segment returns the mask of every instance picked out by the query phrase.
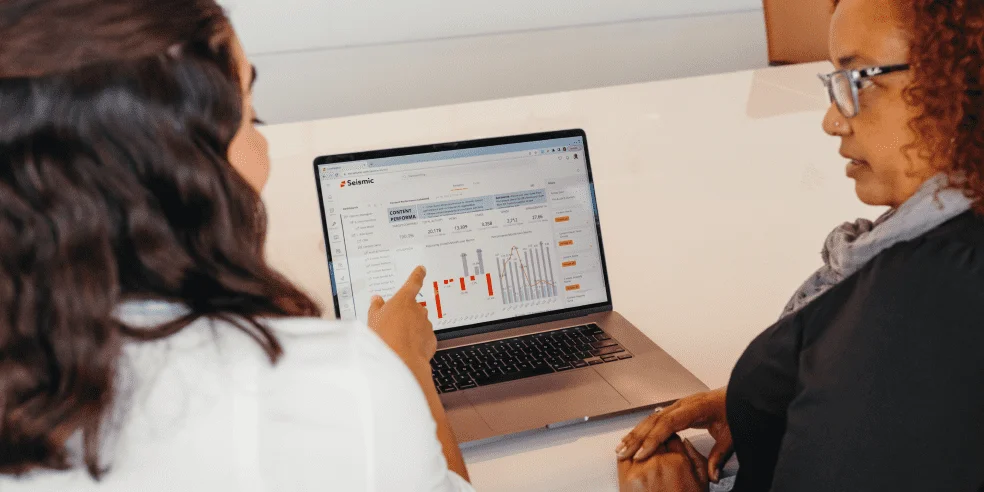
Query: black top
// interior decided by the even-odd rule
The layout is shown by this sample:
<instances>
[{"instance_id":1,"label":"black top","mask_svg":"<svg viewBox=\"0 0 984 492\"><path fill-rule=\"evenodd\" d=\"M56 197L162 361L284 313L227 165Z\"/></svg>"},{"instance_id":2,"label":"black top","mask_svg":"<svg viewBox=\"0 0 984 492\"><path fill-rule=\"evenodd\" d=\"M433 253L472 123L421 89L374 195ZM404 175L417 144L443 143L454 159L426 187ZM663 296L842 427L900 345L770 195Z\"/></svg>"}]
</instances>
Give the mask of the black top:
<instances>
[{"instance_id":1,"label":"black top","mask_svg":"<svg viewBox=\"0 0 984 492\"><path fill-rule=\"evenodd\" d=\"M727 414L740 464L735 491L829 492L834 491L984 491L984 220L968 211L919 238L893 246L875 257L868 265L799 311L770 327L750 344L733 371L727 394Z\"/></svg>"}]
</instances>

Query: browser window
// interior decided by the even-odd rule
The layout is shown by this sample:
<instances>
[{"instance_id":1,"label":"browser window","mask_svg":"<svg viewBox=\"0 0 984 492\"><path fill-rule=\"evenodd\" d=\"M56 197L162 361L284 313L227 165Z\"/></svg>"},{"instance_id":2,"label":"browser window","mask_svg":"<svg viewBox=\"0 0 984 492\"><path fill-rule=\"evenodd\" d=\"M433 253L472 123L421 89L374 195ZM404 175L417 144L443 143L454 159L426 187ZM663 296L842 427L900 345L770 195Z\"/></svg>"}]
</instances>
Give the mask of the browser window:
<instances>
[{"instance_id":1,"label":"browser window","mask_svg":"<svg viewBox=\"0 0 984 492\"><path fill-rule=\"evenodd\" d=\"M581 137L568 138L323 165L318 166L333 283L341 319L364 319L374 293L387 298L397 291L416 265L424 265L429 273L417 302L426 307L435 331L601 303L608 302L593 195Z\"/></svg>"}]
</instances>

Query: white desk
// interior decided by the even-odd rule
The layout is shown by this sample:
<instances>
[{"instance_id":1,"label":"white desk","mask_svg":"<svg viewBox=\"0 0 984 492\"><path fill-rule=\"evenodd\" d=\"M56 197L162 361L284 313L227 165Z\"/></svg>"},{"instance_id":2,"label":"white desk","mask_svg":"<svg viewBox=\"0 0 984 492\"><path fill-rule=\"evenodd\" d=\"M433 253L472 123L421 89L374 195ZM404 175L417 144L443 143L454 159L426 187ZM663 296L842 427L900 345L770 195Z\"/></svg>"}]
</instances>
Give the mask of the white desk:
<instances>
[{"instance_id":1,"label":"white desk","mask_svg":"<svg viewBox=\"0 0 984 492\"><path fill-rule=\"evenodd\" d=\"M828 102L814 74L831 70L829 64L822 63L634 85L265 127L271 143L274 170L264 195L270 217L268 253L273 263L331 310L330 288L311 161L319 155L579 127L588 133L615 308L712 388L727 383L731 368L750 340L775 320L789 295L819 264L822 239L839 222L878 213L857 201L837 151L838 141L821 133L820 122ZM614 445L640 417L636 415L496 442L465 450L475 487L482 491L616 491Z\"/></svg>"}]
</instances>

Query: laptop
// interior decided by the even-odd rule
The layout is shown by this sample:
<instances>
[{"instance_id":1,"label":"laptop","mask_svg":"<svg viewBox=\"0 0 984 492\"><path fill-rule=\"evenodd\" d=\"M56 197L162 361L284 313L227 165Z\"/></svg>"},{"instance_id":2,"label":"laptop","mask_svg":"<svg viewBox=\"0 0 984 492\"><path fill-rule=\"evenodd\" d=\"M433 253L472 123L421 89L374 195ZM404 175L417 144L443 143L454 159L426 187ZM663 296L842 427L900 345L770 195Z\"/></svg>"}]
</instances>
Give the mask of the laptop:
<instances>
[{"instance_id":1,"label":"laptop","mask_svg":"<svg viewBox=\"0 0 984 492\"><path fill-rule=\"evenodd\" d=\"M365 321L372 295L392 296L418 264L427 267L427 278L417 299L427 310L440 345L431 365L433 377L459 443L481 442L507 435L547 429L663 405L708 388L613 308L586 133L580 129L319 157L314 162L336 313L340 319Z\"/></svg>"}]
</instances>

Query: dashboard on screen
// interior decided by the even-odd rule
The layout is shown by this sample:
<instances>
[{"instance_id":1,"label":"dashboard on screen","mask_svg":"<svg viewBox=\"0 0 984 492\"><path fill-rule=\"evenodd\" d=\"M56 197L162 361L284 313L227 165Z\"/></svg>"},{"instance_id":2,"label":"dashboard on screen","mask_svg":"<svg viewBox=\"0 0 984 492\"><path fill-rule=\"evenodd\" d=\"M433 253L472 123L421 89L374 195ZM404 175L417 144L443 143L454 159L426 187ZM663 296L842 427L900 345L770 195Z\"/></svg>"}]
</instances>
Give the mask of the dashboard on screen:
<instances>
[{"instance_id":1,"label":"dashboard on screen","mask_svg":"<svg viewBox=\"0 0 984 492\"><path fill-rule=\"evenodd\" d=\"M340 318L364 320L373 294L387 298L397 291L417 264L427 267L427 277L417 301L425 307L436 331L609 302L592 186L586 162L583 136L317 165L333 285Z\"/></svg>"}]
</instances>

